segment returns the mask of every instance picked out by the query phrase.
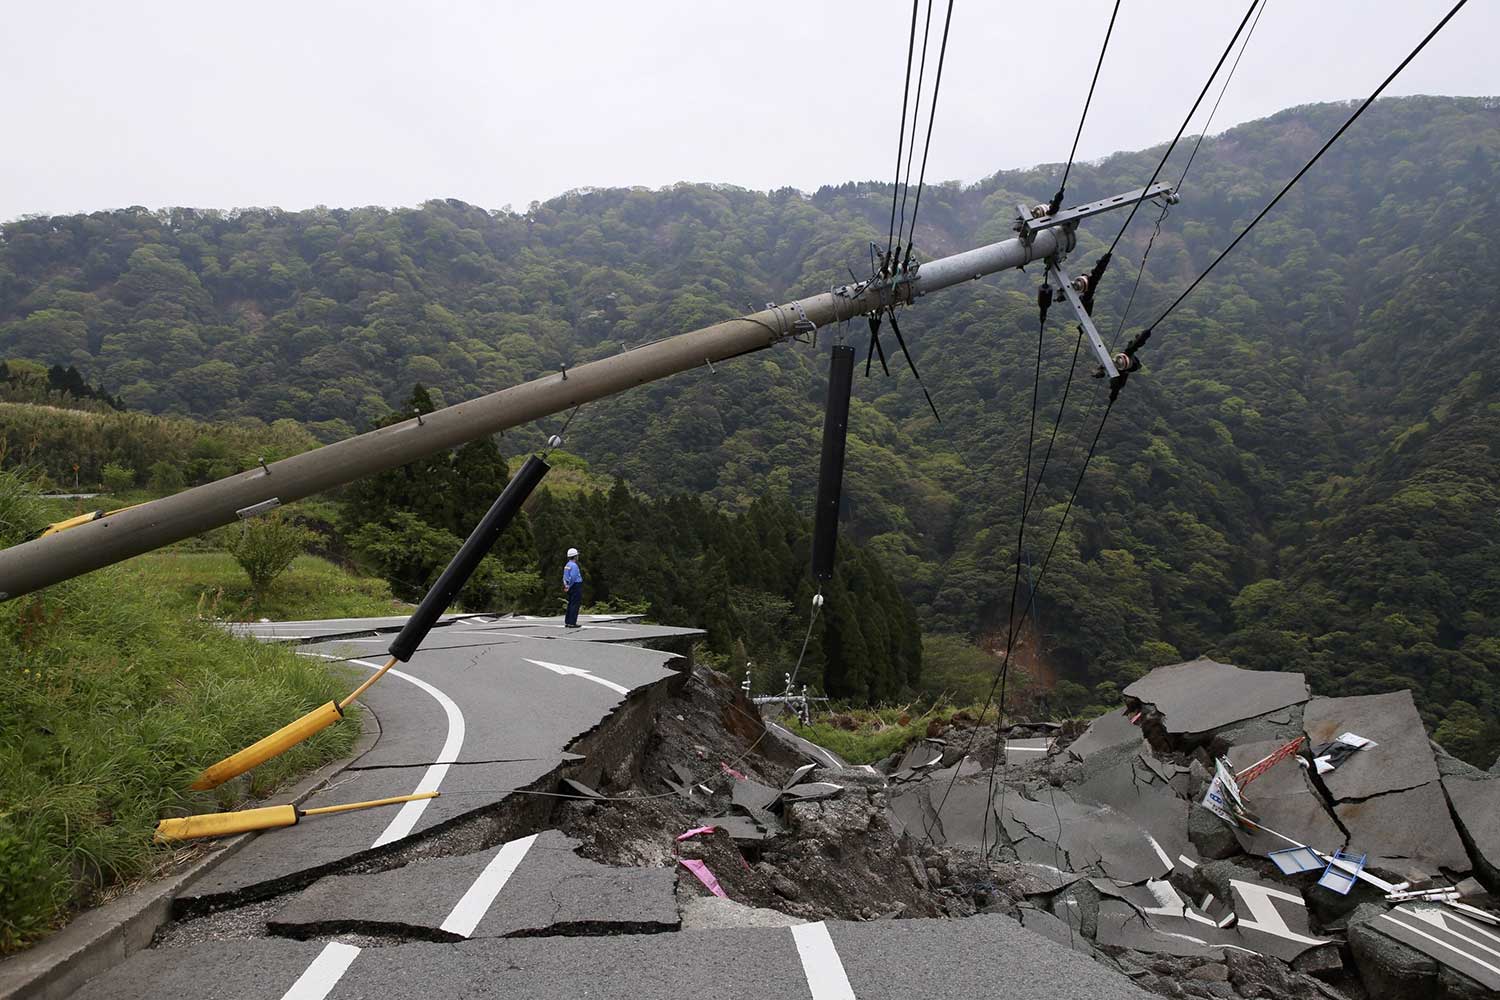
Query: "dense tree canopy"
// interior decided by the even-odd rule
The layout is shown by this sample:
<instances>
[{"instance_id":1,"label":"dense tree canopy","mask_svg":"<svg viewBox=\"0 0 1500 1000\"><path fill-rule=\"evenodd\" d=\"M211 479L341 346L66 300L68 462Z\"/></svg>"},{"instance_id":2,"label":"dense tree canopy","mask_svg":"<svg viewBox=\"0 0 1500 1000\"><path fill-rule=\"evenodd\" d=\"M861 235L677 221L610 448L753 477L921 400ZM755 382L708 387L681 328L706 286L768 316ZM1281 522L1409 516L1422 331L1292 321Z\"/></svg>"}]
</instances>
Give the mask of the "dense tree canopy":
<instances>
[{"instance_id":1,"label":"dense tree canopy","mask_svg":"<svg viewBox=\"0 0 1500 1000\"><path fill-rule=\"evenodd\" d=\"M1500 543L1495 540L1497 407L1494 274L1500 273L1500 105L1481 99L1411 98L1380 101L1156 334L1116 409L1040 588L1039 627L1057 670L1085 685L1117 684L1165 655L1214 653L1251 666L1307 670L1325 691L1411 684L1431 722L1466 732L1500 712ZM0 229L0 355L69 367L137 409L223 419L298 420L323 441L374 425L420 381L441 405L845 280L885 232L889 188L873 182L768 194L710 185L575 191L516 215L440 200L412 209L130 210L14 221ZM856 386L846 488L849 537L880 560L931 630L981 636L1005 628L1031 390L1036 274L1010 274L948 291L911 309L902 325L945 419L937 425L906 372ZM783 348L589 405L577 415L568 447L652 497L692 495L750 516L769 493L806 512L815 478L823 357L806 348ZM1207 140L1153 247L1127 328L1133 331L1189 282L1350 112L1344 104L1292 109ZM1046 200L1058 169L1044 166L926 191L917 255L926 259L1009 234L1015 203ZM1025 544L1029 565L1038 572L1101 406L1097 382L1076 384ZM1114 334L1155 218L1147 208L1124 239L1100 290L1095 316ZM1079 202L1141 185L1160 148L1075 165L1069 187ZM1049 428L1076 334L1055 310L1045 338L1039 422ZM1071 264L1083 270L1108 246L1118 219L1086 223ZM700 578L745 587L745 564L703 565ZM680 606L700 619L734 609Z\"/></svg>"}]
</instances>

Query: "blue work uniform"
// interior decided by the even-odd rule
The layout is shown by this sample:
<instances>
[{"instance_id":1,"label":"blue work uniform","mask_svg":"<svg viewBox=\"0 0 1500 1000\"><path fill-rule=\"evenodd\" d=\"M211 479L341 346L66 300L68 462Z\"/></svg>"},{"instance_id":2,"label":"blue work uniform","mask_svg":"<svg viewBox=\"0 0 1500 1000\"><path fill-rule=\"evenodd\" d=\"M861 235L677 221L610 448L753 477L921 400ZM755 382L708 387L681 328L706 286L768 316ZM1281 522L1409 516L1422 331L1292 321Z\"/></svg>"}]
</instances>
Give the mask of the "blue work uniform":
<instances>
[{"instance_id":1,"label":"blue work uniform","mask_svg":"<svg viewBox=\"0 0 1500 1000\"><path fill-rule=\"evenodd\" d=\"M565 625L572 627L576 627L582 596L583 577L575 559L569 559L563 570L563 584L567 591L567 610L565 618Z\"/></svg>"}]
</instances>

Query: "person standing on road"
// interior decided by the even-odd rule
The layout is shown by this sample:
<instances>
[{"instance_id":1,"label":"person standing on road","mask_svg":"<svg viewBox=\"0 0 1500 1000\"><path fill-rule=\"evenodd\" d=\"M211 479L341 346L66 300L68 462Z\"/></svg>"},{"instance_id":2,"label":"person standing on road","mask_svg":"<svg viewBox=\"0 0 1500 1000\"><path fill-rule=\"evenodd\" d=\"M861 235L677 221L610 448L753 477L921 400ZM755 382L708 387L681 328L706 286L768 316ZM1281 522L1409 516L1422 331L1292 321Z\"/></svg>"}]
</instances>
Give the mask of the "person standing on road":
<instances>
[{"instance_id":1,"label":"person standing on road","mask_svg":"<svg viewBox=\"0 0 1500 1000\"><path fill-rule=\"evenodd\" d=\"M567 562L563 571L563 588L567 596L567 610L564 625L568 628L580 628L577 620L581 604L583 577L577 561L580 552L575 548L570 548L567 553Z\"/></svg>"}]
</instances>

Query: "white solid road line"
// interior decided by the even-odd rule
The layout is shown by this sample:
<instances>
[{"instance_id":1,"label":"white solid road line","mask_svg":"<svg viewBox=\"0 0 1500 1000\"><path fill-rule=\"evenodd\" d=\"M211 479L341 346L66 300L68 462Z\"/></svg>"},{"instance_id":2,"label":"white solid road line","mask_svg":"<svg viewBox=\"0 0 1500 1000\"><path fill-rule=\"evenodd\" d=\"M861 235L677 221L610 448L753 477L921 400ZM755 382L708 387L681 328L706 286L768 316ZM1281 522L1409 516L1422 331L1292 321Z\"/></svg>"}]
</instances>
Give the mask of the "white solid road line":
<instances>
[{"instance_id":1,"label":"white solid road line","mask_svg":"<svg viewBox=\"0 0 1500 1000\"><path fill-rule=\"evenodd\" d=\"M857 1000L825 923L821 921L791 927L812 1000Z\"/></svg>"},{"instance_id":2,"label":"white solid road line","mask_svg":"<svg viewBox=\"0 0 1500 1000\"><path fill-rule=\"evenodd\" d=\"M361 951L359 947L335 941L328 943L306 970L283 996L282 1000L324 1000L333 989L349 966Z\"/></svg>"},{"instance_id":3,"label":"white solid road line","mask_svg":"<svg viewBox=\"0 0 1500 1000\"><path fill-rule=\"evenodd\" d=\"M425 681L393 668L389 673L411 683L437 700L446 714L448 726L447 736L434 764L430 765L412 793L414 794L440 790L440 786L451 764L457 760L466 734L465 719L457 704L443 692ZM409 835L432 799L422 799L405 803L396 816L371 846L378 848ZM358 659L347 661L378 670L383 665Z\"/></svg>"},{"instance_id":4,"label":"white solid road line","mask_svg":"<svg viewBox=\"0 0 1500 1000\"><path fill-rule=\"evenodd\" d=\"M324 1000L360 952L361 948L335 941L329 943L283 996L281 1000ZM393 668L390 673L417 686L438 701L447 716L448 732L436 763L428 767L414 792L437 791L452 762L456 761L465 736L464 718L458 706L443 692L424 681ZM378 847L407 836L431 800L425 799L406 803L371 846ZM383 665L361 660L348 660L377 671ZM341 659L330 654L300 653L304 655L333 660Z\"/></svg>"},{"instance_id":5,"label":"white solid road line","mask_svg":"<svg viewBox=\"0 0 1500 1000\"><path fill-rule=\"evenodd\" d=\"M441 925L441 930L469 938L487 912L498 894L521 863L538 836L534 834L506 843L474 881Z\"/></svg>"},{"instance_id":6,"label":"white solid road line","mask_svg":"<svg viewBox=\"0 0 1500 1000\"><path fill-rule=\"evenodd\" d=\"M587 670L541 660L526 658L526 661L563 676L577 676L601 685L623 695L630 694L631 689L593 674Z\"/></svg>"}]
</instances>

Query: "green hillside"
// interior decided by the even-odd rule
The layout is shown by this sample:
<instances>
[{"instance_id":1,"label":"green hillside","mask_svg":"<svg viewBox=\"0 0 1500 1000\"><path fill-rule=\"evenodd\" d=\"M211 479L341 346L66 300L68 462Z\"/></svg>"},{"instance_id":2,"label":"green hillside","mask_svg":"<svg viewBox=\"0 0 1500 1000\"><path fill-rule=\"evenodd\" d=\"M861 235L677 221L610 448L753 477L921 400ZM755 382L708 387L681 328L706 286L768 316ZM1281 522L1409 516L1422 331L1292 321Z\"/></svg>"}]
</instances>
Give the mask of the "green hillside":
<instances>
[{"instance_id":1,"label":"green hillside","mask_svg":"<svg viewBox=\"0 0 1500 1000\"><path fill-rule=\"evenodd\" d=\"M1038 608L1043 649L1058 673L1084 685L1117 684L1164 657L1210 653L1251 666L1306 670L1320 689L1352 693L1411 684L1431 721L1471 731L1474 758L1495 753L1500 694L1500 544L1494 539L1497 346L1494 328L1500 103L1479 99L1407 98L1379 102L1154 338L1115 412L1044 585ZM515 215L439 200L411 210L122 211L10 222L0 236L0 355L74 367L133 409L230 420L299 420L324 441L373 425L419 381L451 402L832 284L867 270L868 242L884 238L889 188L872 182L767 194L706 185L573 192ZM945 420L936 424L907 372L857 385L847 483L849 530L899 582L929 631L985 636L1004 629L1035 345L1035 274L1011 274L953 290L909 310L902 325ZM597 471L622 477L655 497L692 494L746 512L763 495L783 495L806 513L815 477L823 353L786 347L583 408L568 442ZM1153 248L1129 328L1167 303L1350 112L1344 104L1293 108L1207 140ZM930 257L1007 236L1015 203L1047 199L1059 172L1044 166L926 192L918 254ZM1079 461L1081 426L1098 415L1095 382L1076 386L1027 549L1038 564ZM1081 201L1140 186L1161 152L1157 148L1074 166L1069 195ZM1152 224L1144 211L1118 252L1098 298L1101 327L1114 330ZM1052 413L1075 333L1055 312L1046 337L1041 414ZM1085 226L1074 262L1090 264L1115 231L1108 219ZM517 451L550 427L506 438Z\"/></svg>"}]
</instances>

